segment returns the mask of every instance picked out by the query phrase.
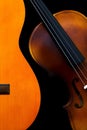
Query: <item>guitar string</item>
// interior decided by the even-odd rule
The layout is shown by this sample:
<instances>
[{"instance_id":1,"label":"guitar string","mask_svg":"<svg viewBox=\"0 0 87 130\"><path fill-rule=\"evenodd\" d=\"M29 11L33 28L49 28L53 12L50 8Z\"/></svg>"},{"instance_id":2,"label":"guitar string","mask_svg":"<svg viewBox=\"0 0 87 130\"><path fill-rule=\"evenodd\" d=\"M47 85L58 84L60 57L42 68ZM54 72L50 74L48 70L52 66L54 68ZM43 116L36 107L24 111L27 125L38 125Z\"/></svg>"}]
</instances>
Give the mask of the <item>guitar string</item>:
<instances>
[{"instance_id":1,"label":"guitar string","mask_svg":"<svg viewBox=\"0 0 87 130\"><path fill-rule=\"evenodd\" d=\"M39 4L34 2L36 1L32 2L34 1L30 0L32 4L38 13L45 24L48 28L48 29L52 35L58 45L67 59L70 64L79 78L84 86L86 85L81 76L77 70L68 57L62 48L59 44L56 38L55 37L54 33L49 29L48 25L45 21L41 14L42 13L43 14L43 12L38 5ZM63 45L66 50L69 54L76 65L79 70L79 67L75 61L74 60L70 53L71 52L68 52L67 48ZM51 25L48 20L45 16L46 15L43 15L48 22L49 23L51 28L52 28L52 31L53 29L56 35L57 35L54 29ZM60 38L61 43L63 43L61 40Z\"/></svg>"}]
</instances>

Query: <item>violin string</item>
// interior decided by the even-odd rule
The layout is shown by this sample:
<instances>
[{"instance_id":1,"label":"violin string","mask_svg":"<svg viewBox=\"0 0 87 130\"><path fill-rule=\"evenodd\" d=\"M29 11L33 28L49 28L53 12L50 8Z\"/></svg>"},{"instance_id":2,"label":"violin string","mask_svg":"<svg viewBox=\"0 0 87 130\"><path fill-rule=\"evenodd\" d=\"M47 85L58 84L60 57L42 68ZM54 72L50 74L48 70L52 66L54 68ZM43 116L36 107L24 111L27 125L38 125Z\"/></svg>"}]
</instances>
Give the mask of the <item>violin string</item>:
<instances>
[{"instance_id":1,"label":"violin string","mask_svg":"<svg viewBox=\"0 0 87 130\"><path fill-rule=\"evenodd\" d=\"M67 55L65 54L64 50L61 48L60 44L59 46L63 52L66 57L83 84L83 85L85 85L84 81L82 79L79 73L71 62ZM39 3L36 3L34 4L34 3L32 3L33 5L34 6L38 12L40 16L43 19L43 22L45 22L40 12L41 10L40 7L38 6ZM55 39L55 37L54 34L51 32L54 37L55 40L56 40L57 43L57 39ZM76 63L77 67L79 66ZM46 19L49 22L47 18ZM46 23L45 24L47 24L48 27L48 24ZM49 31L51 31L50 29ZM42 13L43 13L43 10ZM35 5L35 4L37 4ZM35 2L35 1L34 1ZM40 1L39 2L40 2ZM37 6L37 7L36 7ZM50 23L49 24L50 24ZM52 26L51 26L52 27ZM54 32L55 32L55 31ZM67 48L66 48L67 49ZM67 50L68 51L68 50ZM71 55L71 54L70 54ZM74 59L73 59L74 60ZM75 61L74 61L75 62Z\"/></svg>"},{"instance_id":2,"label":"violin string","mask_svg":"<svg viewBox=\"0 0 87 130\"><path fill-rule=\"evenodd\" d=\"M84 79L87 80L87 73L86 73L87 72L87 69L86 66L83 64L83 62L81 63L81 59L78 56L74 49L70 46L70 44L67 44L71 50L69 50L70 53L72 50L75 57L77 57L77 60L82 64L80 64L80 66L78 66L78 64L77 64L78 62L75 61L74 63L76 63L76 65L79 71L79 70ZM50 21L52 17L50 17L50 13L44 5L43 3L41 3L44 6L43 8L45 9L43 11L45 10L48 11L47 14L44 12L45 13L45 17L46 17L46 14ZM69 39L66 37L66 39L63 37L63 34L62 33L63 32L63 29L62 29L62 32L61 31L59 31L59 35L61 33L62 38L64 38L63 40L67 43L69 43L70 41L68 41ZM56 24L58 23L56 20L55 22L57 22L57 23L54 23L54 21L52 22L50 25L52 26L55 26L55 30L58 28ZM38 4L40 3L40 0ZM68 35L65 35L65 36L68 36ZM51 25L52 23L53 25ZM74 57L73 58L75 60ZM66 40L67 39L67 41ZM70 40L72 40L70 39ZM42 1L41 1L42 2ZM52 15L52 14L51 14ZM54 19L53 19L54 20ZM61 27L61 26L60 26ZM61 28L60 28L61 29ZM66 33L65 33L66 34ZM71 44L72 45L72 44ZM67 49L68 50L68 49ZM72 55L71 55L72 56Z\"/></svg>"},{"instance_id":3,"label":"violin string","mask_svg":"<svg viewBox=\"0 0 87 130\"><path fill-rule=\"evenodd\" d=\"M69 43L69 41L71 41L73 43L72 40L69 38L69 36L67 35L67 33L64 33L64 35L66 36L66 39L63 37L63 31L64 31L63 29L60 28L62 31L58 32L61 33L61 36L64 38L63 40L65 40L66 44L69 46L70 49L71 49L71 51L74 53L75 56L77 57L77 60L80 62L81 61L76 52L74 51L74 49L70 46L70 44L67 44L67 43ZM47 13L48 13L48 16L49 16L49 20L51 20L52 17L50 17L50 15L52 15L52 14L50 14L50 12L47 9L43 2L40 0L39 3L41 2L42 5L42 4L44 9L43 11L45 10L48 11ZM81 63L80 67L82 67L84 69L84 71L86 71L87 72L87 69L86 66L83 64L83 62ZM53 26L55 26L55 29L57 29L58 27L61 27L61 26L59 26L57 27L58 21L55 21L55 22ZM83 73L84 78L87 80L87 76L84 74L84 72L82 72L82 69L80 68L81 73ZM67 41L66 40L67 39ZM68 40L70 40L68 41ZM46 14L45 14L46 15ZM53 22L52 22L53 23ZM77 65L78 65L78 64Z\"/></svg>"},{"instance_id":4,"label":"violin string","mask_svg":"<svg viewBox=\"0 0 87 130\"><path fill-rule=\"evenodd\" d=\"M66 39L64 38L63 34L63 29L62 30L62 31L59 32L63 38L63 39L66 43L69 47L73 53L74 55L75 56L76 56L78 61L80 62L81 60L80 59L74 50L75 49L71 49L73 48L69 45L71 44L67 44L68 43L71 41L72 42L70 38L67 37L69 37L65 32L64 34L66 34L65 37L66 35ZM87 69L83 63L81 63L80 66L80 67L79 67L78 64L77 65L79 68L79 69L79 70L86 80L87 80L87 76L86 75L82 70L85 69L83 70L87 72ZM39 3L37 4L40 4L40 1L43 6L43 11L46 10L48 14L47 17L48 15L50 22L52 19L50 18L53 18L49 16L53 14L50 14L50 13L47 9L43 2L41 1L43 0L39 0ZM57 26L58 21L55 21L55 23L54 22L51 23L54 23L53 26L55 26L55 29L59 28ZM81 69L81 67L80 69L81 66L83 69ZM67 41L65 40L67 39ZM46 15L46 14L45 13L45 15ZM56 22L57 22L57 23L56 24ZM51 24L50 25L52 26ZM59 27L60 27L60 26L59 25ZM69 40L69 41L68 42L68 40Z\"/></svg>"},{"instance_id":5,"label":"violin string","mask_svg":"<svg viewBox=\"0 0 87 130\"><path fill-rule=\"evenodd\" d=\"M78 64L77 65L78 67L79 67L79 69L81 73L87 81L87 78L86 75L84 73L81 68L80 68L82 64L80 65L80 67L78 66ZM77 54L74 52L74 50L71 48L72 51L73 51L75 56L78 57L77 59L79 59L79 62L80 60ZM42 0L41 3L44 6L44 10L47 10L47 8L44 6L44 4L42 3ZM50 17L50 14L49 11L48 12L49 13L48 16L49 16L49 20L51 17ZM87 71L87 69L85 68L85 66L82 66L84 68L84 70L86 70ZM63 34L60 32L63 38ZM38 4L40 3L40 0ZM58 27L55 27L55 29ZM54 25L56 25L55 23ZM71 46L68 46L71 47ZM64 39L66 41L66 40ZM46 15L46 14L45 14ZM66 34L66 33L65 34ZM67 36L67 35L66 36ZM67 42L66 43L67 43Z\"/></svg>"},{"instance_id":6,"label":"violin string","mask_svg":"<svg viewBox=\"0 0 87 130\"><path fill-rule=\"evenodd\" d=\"M65 41L68 46L72 51L76 57L79 62L82 61L80 59L74 50L73 48L72 50L72 48L69 43L68 45L67 43L71 41L72 43L72 41L67 34L68 33L65 33L63 29L60 28L62 30L59 32L64 39L63 40ZM46 10L47 14L46 15L50 17L49 18L50 22L52 17L49 16L51 15L52 15L48 10L47 8L41 0L40 0L38 4L41 2L41 3L43 6L44 10L42 11ZM55 26L55 29L59 28L58 27L62 27L60 26L57 27L58 22L58 20L57 22L55 18L55 24L53 21L52 23L54 23L53 26ZM87 69L86 66L82 63L81 62L80 67L81 65L85 72L86 71L87 73ZM86 80L87 80L87 76L85 76L84 71L83 73L81 68L80 71L83 75ZM64 32L65 37L66 35L67 40L67 42L63 35ZM69 40L69 41L68 42L68 40Z\"/></svg>"},{"instance_id":7,"label":"violin string","mask_svg":"<svg viewBox=\"0 0 87 130\"><path fill-rule=\"evenodd\" d=\"M57 35L54 29L51 25L47 18L45 16L43 12L38 5L39 3L36 2L36 0L32 2L31 0L30 0L32 4L35 8L38 13L45 24L48 28L53 37L62 51L65 56L74 70L81 81L84 86L86 85L81 76L77 70L68 57L62 48L59 44L56 38L55 37L54 33L49 29L48 24L45 22L46 19L52 29L52 31L53 29L56 35ZM71 55L70 52L68 52L71 57L73 61L76 65L79 70L80 70L79 67ZM66 50L67 51L68 51L66 47L65 48L64 43L63 45ZM63 42L62 41L60 38L61 42L62 44ZM44 18L42 16L43 13ZM83 74L82 71L81 73ZM45 20L43 19L45 18ZM40 1L39 0L39 2L40 2ZM42 13L42 14L41 15L41 13Z\"/></svg>"}]
</instances>

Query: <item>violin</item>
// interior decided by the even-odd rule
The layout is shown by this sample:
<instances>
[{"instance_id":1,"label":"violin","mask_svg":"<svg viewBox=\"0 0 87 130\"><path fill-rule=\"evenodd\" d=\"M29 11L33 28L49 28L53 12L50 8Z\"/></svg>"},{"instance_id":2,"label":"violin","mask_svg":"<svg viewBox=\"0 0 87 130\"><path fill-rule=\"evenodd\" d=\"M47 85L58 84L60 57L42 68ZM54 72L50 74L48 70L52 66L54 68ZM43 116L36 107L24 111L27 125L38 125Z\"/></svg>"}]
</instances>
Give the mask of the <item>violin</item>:
<instances>
[{"instance_id":1,"label":"violin","mask_svg":"<svg viewBox=\"0 0 87 130\"><path fill-rule=\"evenodd\" d=\"M69 90L69 99L64 108L67 111L71 126L73 130L87 130L87 79L87 17L78 11L72 10L65 10L52 14L48 8L46 6L42 0L29 0L41 19L41 23L36 26L31 34L29 41L29 50L34 60L42 67L48 71L53 73L61 77L66 83Z\"/></svg>"},{"instance_id":2,"label":"violin","mask_svg":"<svg viewBox=\"0 0 87 130\"><path fill-rule=\"evenodd\" d=\"M39 84L35 75L33 71L27 61L24 57L20 49L19 43L19 39L22 27L24 22L25 14L25 9L24 5L23 0L7 0L3 1L0 1L0 130L26 130L34 121L38 113L40 105L40 98L41 100Z\"/></svg>"}]
</instances>

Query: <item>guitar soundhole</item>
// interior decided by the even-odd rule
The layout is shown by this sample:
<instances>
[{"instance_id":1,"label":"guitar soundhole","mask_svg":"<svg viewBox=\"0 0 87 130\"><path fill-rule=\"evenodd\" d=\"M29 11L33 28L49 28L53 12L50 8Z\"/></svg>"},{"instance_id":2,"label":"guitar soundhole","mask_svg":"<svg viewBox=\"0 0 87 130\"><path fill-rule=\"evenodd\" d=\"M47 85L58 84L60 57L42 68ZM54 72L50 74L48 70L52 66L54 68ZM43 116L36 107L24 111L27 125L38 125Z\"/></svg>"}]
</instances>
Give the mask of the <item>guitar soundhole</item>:
<instances>
[{"instance_id":1,"label":"guitar soundhole","mask_svg":"<svg viewBox=\"0 0 87 130\"><path fill-rule=\"evenodd\" d=\"M0 95L6 95L10 94L10 84L0 84Z\"/></svg>"}]
</instances>

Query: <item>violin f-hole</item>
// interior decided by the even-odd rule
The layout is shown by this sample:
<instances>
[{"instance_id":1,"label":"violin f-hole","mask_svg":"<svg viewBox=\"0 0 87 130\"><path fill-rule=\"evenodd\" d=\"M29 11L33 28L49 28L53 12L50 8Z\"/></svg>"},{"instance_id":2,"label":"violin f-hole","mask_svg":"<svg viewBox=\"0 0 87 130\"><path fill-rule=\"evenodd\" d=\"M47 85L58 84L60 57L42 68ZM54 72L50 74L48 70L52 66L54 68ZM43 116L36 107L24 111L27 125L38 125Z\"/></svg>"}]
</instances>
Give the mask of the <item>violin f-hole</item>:
<instances>
[{"instance_id":1,"label":"violin f-hole","mask_svg":"<svg viewBox=\"0 0 87 130\"><path fill-rule=\"evenodd\" d=\"M76 82L80 81L79 80L78 78L74 78L72 82L72 85L80 101L79 105L78 103L75 103L75 107L78 108L82 108L84 104L83 98L82 97L76 86Z\"/></svg>"}]
</instances>

